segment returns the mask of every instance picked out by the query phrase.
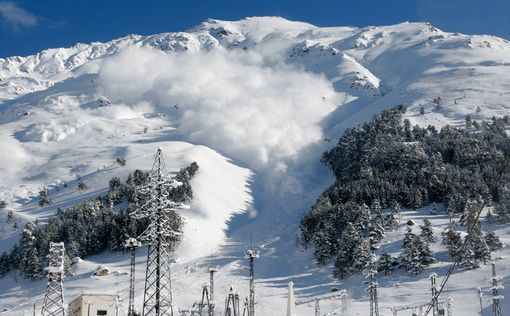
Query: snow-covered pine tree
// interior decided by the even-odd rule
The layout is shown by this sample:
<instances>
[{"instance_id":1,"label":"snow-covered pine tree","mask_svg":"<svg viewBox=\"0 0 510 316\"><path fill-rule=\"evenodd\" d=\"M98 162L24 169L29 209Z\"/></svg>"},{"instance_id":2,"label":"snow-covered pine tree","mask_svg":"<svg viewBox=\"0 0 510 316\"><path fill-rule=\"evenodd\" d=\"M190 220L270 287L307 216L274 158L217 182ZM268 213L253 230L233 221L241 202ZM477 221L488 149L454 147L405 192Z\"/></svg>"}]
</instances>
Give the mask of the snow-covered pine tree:
<instances>
[{"instance_id":1,"label":"snow-covered pine tree","mask_svg":"<svg viewBox=\"0 0 510 316\"><path fill-rule=\"evenodd\" d=\"M384 228L382 210L380 203L378 199L375 199L372 204L372 213L373 215L369 229L369 236L372 240L373 243L378 243L384 238L386 233Z\"/></svg>"},{"instance_id":2,"label":"snow-covered pine tree","mask_svg":"<svg viewBox=\"0 0 510 316\"><path fill-rule=\"evenodd\" d=\"M47 186L46 188L45 186L39 193L39 200L38 204L42 207L47 206L52 204L52 201L49 195Z\"/></svg>"},{"instance_id":3,"label":"snow-covered pine tree","mask_svg":"<svg viewBox=\"0 0 510 316\"><path fill-rule=\"evenodd\" d=\"M399 261L400 267L404 268L408 272L412 272L410 273L416 274L420 273L424 268L420 256L420 251L414 243L410 243L404 247L402 252L399 257Z\"/></svg>"},{"instance_id":4,"label":"snow-covered pine tree","mask_svg":"<svg viewBox=\"0 0 510 316\"><path fill-rule=\"evenodd\" d=\"M0 278L2 277L10 270L11 266L11 259L9 255L5 252L4 251L0 257Z\"/></svg>"},{"instance_id":5,"label":"snow-covered pine tree","mask_svg":"<svg viewBox=\"0 0 510 316\"><path fill-rule=\"evenodd\" d=\"M394 271L394 267L396 259L394 258L389 254L385 251L384 251L379 258L377 262L377 271L383 273L385 276L390 274Z\"/></svg>"},{"instance_id":6,"label":"snow-covered pine tree","mask_svg":"<svg viewBox=\"0 0 510 316\"><path fill-rule=\"evenodd\" d=\"M406 233L404 236L403 242L402 251L398 258L398 260L400 267L406 269L406 271L417 274L423 270L423 266L420 249L417 247L420 242L420 237L413 233L411 228L409 226Z\"/></svg>"},{"instance_id":7,"label":"snow-covered pine tree","mask_svg":"<svg viewBox=\"0 0 510 316\"><path fill-rule=\"evenodd\" d=\"M470 232L470 239L472 243L475 259L484 264L487 264L490 259L491 255L490 249L486 242L483 234L480 228L480 224L478 221L472 228Z\"/></svg>"},{"instance_id":8,"label":"snow-covered pine tree","mask_svg":"<svg viewBox=\"0 0 510 316\"><path fill-rule=\"evenodd\" d=\"M427 218L423 219L423 225L420 225L421 232L420 233L420 237L425 241L431 243L433 243L437 241L437 238L435 237L431 223Z\"/></svg>"},{"instance_id":9,"label":"snow-covered pine tree","mask_svg":"<svg viewBox=\"0 0 510 316\"><path fill-rule=\"evenodd\" d=\"M369 233L370 222L371 216L369 207L364 203L361 205L360 212L360 216L357 222L362 232L363 237L368 237Z\"/></svg>"},{"instance_id":10,"label":"snow-covered pine tree","mask_svg":"<svg viewBox=\"0 0 510 316\"><path fill-rule=\"evenodd\" d=\"M334 239L332 239L330 235L330 231L325 229L316 233L314 237L315 241L314 256L318 264L325 265L331 257L335 252L335 243Z\"/></svg>"},{"instance_id":11,"label":"snow-covered pine tree","mask_svg":"<svg viewBox=\"0 0 510 316\"><path fill-rule=\"evenodd\" d=\"M506 223L510 223L510 188L507 186L500 188L499 193L499 203L498 203L496 208L495 209L495 214L497 217L499 222Z\"/></svg>"},{"instance_id":12,"label":"snow-covered pine tree","mask_svg":"<svg viewBox=\"0 0 510 316\"><path fill-rule=\"evenodd\" d=\"M460 259L459 255L460 257L459 251L462 244L462 239L460 234L461 233L456 231L452 228L447 228L442 234L442 239L441 244L445 246L448 250L451 258L454 262Z\"/></svg>"},{"instance_id":13,"label":"snow-covered pine tree","mask_svg":"<svg viewBox=\"0 0 510 316\"><path fill-rule=\"evenodd\" d=\"M418 237L417 240L417 247L420 253L420 258L421 262L424 266L428 266L431 264L436 262L433 253L428 242L424 240L420 237Z\"/></svg>"},{"instance_id":14,"label":"snow-covered pine tree","mask_svg":"<svg viewBox=\"0 0 510 316\"><path fill-rule=\"evenodd\" d=\"M38 251L36 245L36 239L33 233L33 225L29 222L24 227L20 241L20 246L19 250L20 256L18 266L24 277L34 280L40 278L42 275L39 259Z\"/></svg>"},{"instance_id":15,"label":"snow-covered pine tree","mask_svg":"<svg viewBox=\"0 0 510 316\"><path fill-rule=\"evenodd\" d=\"M469 270L479 268L479 262L476 258L474 250L474 246L473 243L470 238L466 238L468 237L467 235L464 242L464 246L463 246L459 255L460 259L460 264L464 269Z\"/></svg>"},{"instance_id":16,"label":"snow-covered pine tree","mask_svg":"<svg viewBox=\"0 0 510 316\"><path fill-rule=\"evenodd\" d=\"M490 231L485 234L485 241L491 251L495 251L499 250L503 248L503 245L499 238L493 231Z\"/></svg>"},{"instance_id":17,"label":"snow-covered pine tree","mask_svg":"<svg viewBox=\"0 0 510 316\"><path fill-rule=\"evenodd\" d=\"M364 252L364 247L366 247L366 241L365 243L359 231L355 229L352 223L348 223L345 228L340 239L334 266L334 275L336 278L343 279L348 276L351 272L357 270L353 267L356 261L357 266L362 265L362 263ZM363 249L355 249L359 247ZM359 258L354 257L359 255Z\"/></svg>"},{"instance_id":18,"label":"snow-covered pine tree","mask_svg":"<svg viewBox=\"0 0 510 316\"><path fill-rule=\"evenodd\" d=\"M353 263L351 268L351 272L355 273L361 271L366 268L369 264L371 259L371 252L369 243L364 239L360 238L358 243L355 244L352 255L353 259Z\"/></svg>"}]
</instances>

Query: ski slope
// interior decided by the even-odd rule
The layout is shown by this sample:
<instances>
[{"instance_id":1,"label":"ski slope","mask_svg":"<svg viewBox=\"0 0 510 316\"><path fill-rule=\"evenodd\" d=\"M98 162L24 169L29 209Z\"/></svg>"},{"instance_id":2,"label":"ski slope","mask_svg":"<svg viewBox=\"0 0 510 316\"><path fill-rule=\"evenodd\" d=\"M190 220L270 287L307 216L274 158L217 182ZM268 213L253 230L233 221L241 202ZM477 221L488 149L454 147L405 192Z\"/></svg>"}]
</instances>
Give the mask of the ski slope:
<instances>
[{"instance_id":1,"label":"ski slope","mask_svg":"<svg viewBox=\"0 0 510 316\"><path fill-rule=\"evenodd\" d=\"M468 35L444 32L426 23L408 23L376 27L320 27L275 17L251 17L236 22L208 20L188 31L147 36L131 35L105 43L78 44L69 48L48 49L32 56L0 58L0 198L9 204L0 213L0 251L7 251L20 236L6 220L7 210L12 210L20 227L27 221L44 221L60 207L68 207L104 192L110 178L117 176L123 179L136 168L150 169L157 146L162 147L169 171L173 172L195 160L201 168L192 182L195 197L189 210L182 212L186 222L184 239L177 252L173 283L175 306L188 307L198 298L201 284L208 280L204 270L210 262L221 266L217 282L217 300L221 302L231 284L247 295L247 266L243 254L252 239L262 255L257 264L257 312L262 315L282 315L285 311L286 284L292 279L298 297L327 293L332 286L350 290L348 316L366 313L368 305L361 274L339 283L331 278L331 269L316 266L309 252L298 249L295 239L301 217L333 178L320 162L321 153L333 145L346 128L359 125L381 111L399 104L409 107L406 115L413 124L443 126L447 124L463 126L466 114L476 121L509 114L510 102L510 43L503 39L486 35ZM66 279L66 297L71 298L84 291L119 293L127 306L128 255L118 253L104 253L84 260L74 267L75 275ZM445 251L438 248L440 261L416 277L400 272L379 281L382 315L390 315L388 307L428 300L428 273L435 271L442 277L447 269ZM41 306L45 282L21 280L12 272L0 281L0 311L14 308L14 314L28 313L34 300ZM476 288L483 285L489 274L488 266L475 271L456 272L449 286L449 295L455 299L455 312L460 315L477 315L479 309ZM53 205L42 208L37 205L38 191L48 186ZM386 240L388 250L397 254L403 231L403 227ZM509 284L507 249L500 252L502 282ZM100 263L119 272L106 277L90 276ZM493 227L506 244L510 241L507 227ZM138 252L138 277L143 275L144 250ZM90 189L84 192L77 190L77 177L81 177ZM446 223L445 219L435 218L431 220L439 232ZM422 210L417 214L408 211L405 216L418 219L429 211ZM311 313L313 306L298 307L298 313ZM122 167L115 162L117 157L125 158L128 164ZM433 102L438 96L441 100L438 107ZM141 276L136 287L144 287ZM142 306L140 294L135 304Z\"/></svg>"}]
</instances>

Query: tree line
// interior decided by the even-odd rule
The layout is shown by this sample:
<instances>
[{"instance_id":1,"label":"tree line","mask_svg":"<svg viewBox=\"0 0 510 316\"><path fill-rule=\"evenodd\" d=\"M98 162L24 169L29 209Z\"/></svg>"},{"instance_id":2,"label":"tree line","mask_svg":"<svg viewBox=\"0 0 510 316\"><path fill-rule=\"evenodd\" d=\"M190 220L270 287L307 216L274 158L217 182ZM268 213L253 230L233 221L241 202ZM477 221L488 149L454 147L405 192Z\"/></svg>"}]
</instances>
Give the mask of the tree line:
<instances>
[{"instance_id":1,"label":"tree line","mask_svg":"<svg viewBox=\"0 0 510 316\"><path fill-rule=\"evenodd\" d=\"M109 188L106 194L90 200L84 203L65 209L58 208L56 214L50 218L46 225L30 222L24 226L19 242L15 244L9 253L3 253L0 257L0 277L12 269L19 269L23 277L33 280L45 277L44 268L48 265L47 258L50 242L64 242L66 249L66 268L71 264L71 259L78 257L85 257L100 253L105 250L122 251L126 238L140 236L148 225L148 219L134 219L129 214L144 204L148 197L143 189L149 184L149 173L141 170L136 170L123 182L116 176L109 181ZM189 203L193 197L193 192L190 181L199 169L198 164L194 162L178 172L174 178L183 185L170 189L168 198L175 202ZM173 212L170 224L175 231L181 231L183 222L179 214ZM40 196L40 205L44 206L51 202L47 190L43 190ZM180 240L180 235L173 240L171 247L175 247Z\"/></svg>"},{"instance_id":2,"label":"tree line","mask_svg":"<svg viewBox=\"0 0 510 316\"><path fill-rule=\"evenodd\" d=\"M395 229L395 221L402 207L417 209L433 203L443 203L450 217L460 217L460 222L480 230L480 224L474 221L474 211L483 201L494 204L495 214L489 213L487 217L492 221L510 223L510 141L505 131L510 125L510 117L494 118L477 124L478 128L457 128L448 125L438 130L433 126L426 127L412 126L408 119L401 120L406 107L398 106L379 115L361 126L347 130L334 148L324 153L322 160L334 174L336 181L322 193L314 205L301 219L299 241L306 247L313 246L316 261L320 264L327 264L331 259L335 260L335 275L342 278L349 274L362 270L369 262L367 239L372 244L378 243L388 229ZM428 245L436 240L414 233L411 228L404 238L401 258L390 258L385 253L382 265L391 266L399 265L408 271L416 272L434 261ZM486 236L481 232L468 243L474 244L462 254L467 262L470 255L472 264L465 264L465 268L474 268L488 259L485 250L491 246L478 244L486 241ZM487 239L498 237L491 233ZM444 240L450 246L453 241ZM473 250L479 246L485 249Z\"/></svg>"}]
</instances>

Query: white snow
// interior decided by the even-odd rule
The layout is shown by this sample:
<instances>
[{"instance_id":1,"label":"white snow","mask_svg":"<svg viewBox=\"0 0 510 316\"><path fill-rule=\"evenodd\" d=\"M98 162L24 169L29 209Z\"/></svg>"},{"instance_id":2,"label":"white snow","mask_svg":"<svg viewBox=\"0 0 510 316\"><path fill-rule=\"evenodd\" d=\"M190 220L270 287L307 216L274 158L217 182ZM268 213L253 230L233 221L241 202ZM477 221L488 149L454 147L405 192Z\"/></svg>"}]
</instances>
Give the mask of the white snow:
<instances>
[{"instance_id":1,"label":"white snow","mask_svg":"<svg viewBox=\"0 0 510 316\"><path fill-rule=\"evenodd\" d=\"M78 44L70 48L49 49L32 56L0 59L0 196L9 206L0 212L0 251L7 251L19 236L3 214L12 209L21 228L25 221L38 219L43 222L59 207L68 207L104 192L111 176L124 177L136 168L150 169L156 149L161 146L169 170L174 172L195 160L201 168L192 183L195 197L190 209L181 211L186 221L184 240L175 254L178 259L173 272L174 301L177 306L188 307L198 298L201 284L207 281L205 269L209 263L219 264L216 301L222 302L231 283L245 296L248 291L246 262L243 255L251 239L262 254L256 265L258 314L268 316L285 314L288 281L294 281L297 298L326 293L332 286L350 291L347 315L367 314L368 306L362 275L339 283L331 278L331 269L316 266L309 251L297 249L295 238L300 218L324 188L332 182L332 177L319 160L322 152L331 146L346 128L358 125L385 109L401 104L409 107L406 115L413 124L442 126L446 124L462 125L467 114L476 120L509 114L510 102L510 42L492 36L454 34L441 31L426 23L408 23L368 28L335 27L321 28L276 17L253 17L234 22L209 20L188 31L147 36L131 35L105 43ZM66 297L71 298L82 292L100 289L111 294L120 293L127 306L128 254L106 252L75 263L75 275L66 279ZM382 315L390 315L389 306L428 301L428 274L434 270L442 279L447 268L445 251L438 247L440 262L416 277L402 272L379 280ZM33 300L40 306L46 283L22 280L12 272L0 281L0 311L16 307L14 315L28 314ZM448 287L457 315L476 315L478 310L476 287L482 286L490 276L489 267L474 271L454 273ZM146 247L140 247L137 257L137 293L141 293ZM499 252L498 266L505 285L509 282L508 249ZM54 205L42 208L37 205L37 194L43 186L48 187ZM393 254L399 251L400 230L388 237L384 247ZM121 273L100 277L90 276L99 264ZM510 244L509 228L494 226L495 231ZM433 217L432 221L439 233L446 223L443 217ZM87 183L88 191L77 191L77 176ZM338 307L338 302L325 302L321 307L324 312ZM297 307L297 314L312 313L311 305ZM419 213L407 212L404 218L421 218L427 211ZM118 156L127 160L123 168L115 162ZM441 97L440 109L434 106L432 99ZM108 100L112 103L101 107L97 100ZM140 307L142 295L137 295L136 307ZM508 301L503 301L504 310L510 308ZM502 294L510 298L510 291L505 289Z\"/></svg>"}]
</instances>

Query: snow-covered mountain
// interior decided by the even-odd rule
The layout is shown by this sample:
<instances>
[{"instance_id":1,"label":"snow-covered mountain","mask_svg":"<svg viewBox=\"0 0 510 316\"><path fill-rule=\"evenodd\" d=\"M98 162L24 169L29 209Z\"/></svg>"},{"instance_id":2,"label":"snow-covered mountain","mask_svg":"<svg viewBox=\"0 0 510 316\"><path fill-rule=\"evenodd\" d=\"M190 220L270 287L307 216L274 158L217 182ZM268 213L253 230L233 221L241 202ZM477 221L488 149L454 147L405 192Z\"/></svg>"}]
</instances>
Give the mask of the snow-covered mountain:
<instances>
[{"instance_id":1,"label":"snow-covered mountain","mask_svg":"<svg viewBox=\"0 0 510 316\"><path fill-rule=\"evenodd\" d=\"M320 162L321 153L331 146L346 128L360 124L385 109L401 104L409 108L405 115L415 124L442 126L446 124L462 125L467 114L477 120L509 114L510 105L510 42L493 36L446 33L426 23L405 23L389 26L359 28L349 27L320 27L275 17L253 17L234 22L209 20L187 31L146 36L131 35L105 43L78 44L69 48L48 49L32 56L0 59L0 198L9 204L3 213L12 210L19 225L37 219L43 222L60 207L70 206L104 192L109 179L115 176L123 177L136 168L149 169L157 147L162 147L170 170L175 171L193 161L198 161L200 171L192 182L196 197L186 214L185 239L177 251L178 261L175 276L176 304L189 305L198 297L201 283L207 279L203 269L210 261L222 264L218 286L226 291L230 282L244 286L246 272L241 255L252 235L255 243L262 251L258 272L262 315L281 315L285 309L285 284L292 278L304 296L328 291L331 286L355 286L353 306L362 309L366 301L358 279L345 285L339 285L329 276L329 270L315 266L309 253L298 250L295 241L299 220L325 187L334 180ZM127 277L122 273L104 278L89 276L99 263L111 265L122 272L128 271L128 258L122 254L106 253L79 263L75 276L66 279L69 298L84 290L118 292L125 298ZM45 282L16 282L12 274L0 280L0 309L21 305L28 310L33 299L40 304ZM413 302L412 294L420 293L422 302L426 297L428 277L409 279L408 293L392 294L390 282L382 291L384 308L401 301ZM0 252L8 250L20 235L0 213ZM489 276L486 269L463 273L470 278L454 284L463 295L472 294L468 285ZM42 208L37 205L37 195L43 186L49 187L54 204ZM78 176L90 187L85 193L76 189ZM139 251L139 270L143 271L144 253ZM127 160L123 168L115 162L118 156ZM186 291L190 284L197 285L193 294ZM507 229L501 239L510 242ZM475 298L467 306L478 306Z\"/></svg>"}]
</instances>

